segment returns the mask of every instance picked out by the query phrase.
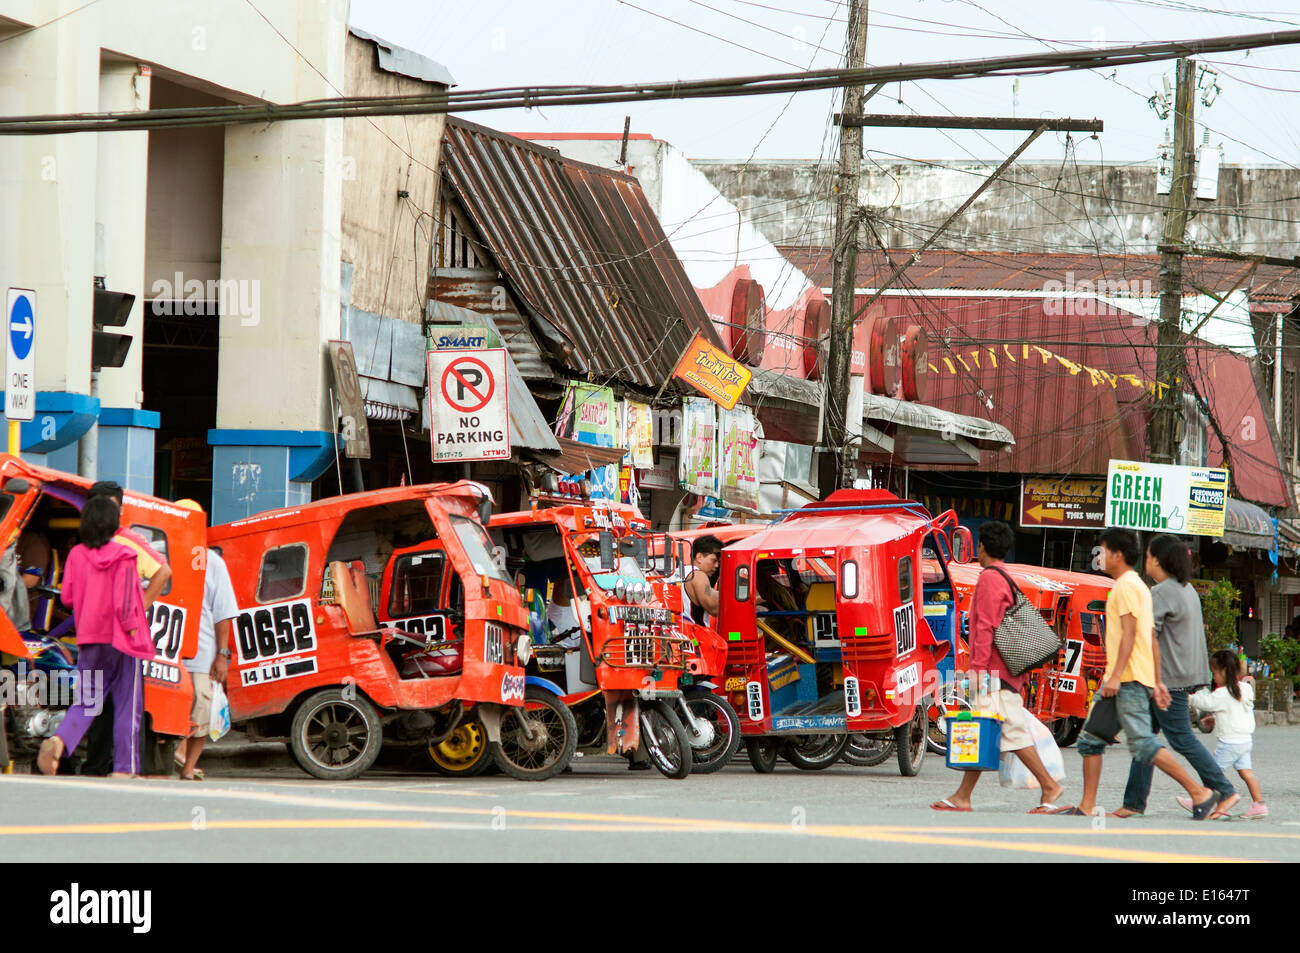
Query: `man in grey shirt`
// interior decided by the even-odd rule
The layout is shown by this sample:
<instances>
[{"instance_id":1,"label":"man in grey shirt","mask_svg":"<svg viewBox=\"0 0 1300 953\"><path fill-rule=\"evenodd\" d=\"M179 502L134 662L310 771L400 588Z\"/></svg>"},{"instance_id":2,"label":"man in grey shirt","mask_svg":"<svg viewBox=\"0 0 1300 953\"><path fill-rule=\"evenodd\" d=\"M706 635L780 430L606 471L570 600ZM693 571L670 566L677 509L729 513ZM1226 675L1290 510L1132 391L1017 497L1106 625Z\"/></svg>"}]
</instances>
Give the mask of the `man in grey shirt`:
<instances>
[{"instance_id":1,"label":"man in grey shirt","mask_svg":"<svg viewBox=\"0 0 1300 953\"><path fill-rule=\"evenodd\" d=\"M1208 655L1199 597L1188 581L1191 571L1191 560L1185 543L1170 535L1158 535L1150 541L1146 561L1146 574L1156 582L1151 591L1154 621L1158 644L1158 678L1169 693L1170 703L1167 708L1153 710L1170 747L1185 758L1205 786L1219 794L1219 802L1212 817L1226 816L1239 797L1213 757L1192 733L1187 698L1196 688L1211 683ZM1152 768L1134 761L1131 765L1122 808L1111 814L1116 817L1141 816L1145 811L1153 775Z\"/></svg>"}]
</instances>

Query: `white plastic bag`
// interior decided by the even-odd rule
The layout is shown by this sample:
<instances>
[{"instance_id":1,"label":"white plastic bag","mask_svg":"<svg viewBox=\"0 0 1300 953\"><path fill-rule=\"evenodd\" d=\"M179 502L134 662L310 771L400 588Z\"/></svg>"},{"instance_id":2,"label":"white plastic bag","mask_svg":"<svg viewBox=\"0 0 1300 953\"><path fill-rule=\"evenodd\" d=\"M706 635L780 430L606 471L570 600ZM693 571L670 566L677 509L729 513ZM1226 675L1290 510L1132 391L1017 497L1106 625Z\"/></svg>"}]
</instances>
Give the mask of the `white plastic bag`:
<instances>
[{"instance_id":1,"label":"white plastic bag","mask_svg":"<svg viewBox=\"0 0 1300 953\"><path fill-rule=\"evenodd\" d=\"M1027 711L1023 711L1024 725L1029 729L1039 756L1050 775L1058 782L1064 780L1066 776L1062 754L1049 729ZM1002 754L999 771L1000 782L1003 787L1031 789L1037 789L1041 786L1021 760L1012 751Z\"/></svg>"},{"instance_id":2,"label":"white plastic bag","mask_svg":"<svg viewBox=\"0 0 1300 953\"><path fill-rule=\"evenodd\" d=\"M209 728L209 736L214 743L229 732L231 727L229 703L225 690L220 683L214 681Z\"/></svg>"}]
</instances>

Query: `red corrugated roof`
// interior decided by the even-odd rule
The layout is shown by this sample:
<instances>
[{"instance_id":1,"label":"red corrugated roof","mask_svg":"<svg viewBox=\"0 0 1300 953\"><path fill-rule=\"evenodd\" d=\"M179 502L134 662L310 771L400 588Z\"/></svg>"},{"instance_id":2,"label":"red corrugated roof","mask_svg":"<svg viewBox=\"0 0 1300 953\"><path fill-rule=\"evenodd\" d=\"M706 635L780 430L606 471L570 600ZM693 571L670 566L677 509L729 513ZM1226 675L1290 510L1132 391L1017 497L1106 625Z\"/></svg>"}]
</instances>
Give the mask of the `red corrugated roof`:
<instances>
[{"instance_id":1,"label":"red corrugated roof","mask_svg":"<svg viewBox=\"0 0 1300 953\"><path fill-rule=\"evenodd\" d=\"M1011 451L984 451L982 468L997 472L1087 474L1106 473L1109 459L1147 459L1146 425L1155 360L1155 325L1095 302L1093 314L1054 314L1056 302L1041 298L953 295L938 293L881 297L871 310L895 318L902 328L917 323L929 334L930 385L925 402L950 411L984 417L1009 428L1017 439ZM1195 340L1189 348L1189 375L1197 392L1207 401L1228 445L1228 462L1238 497L1267 505L1289 507L1293 503L1267 425L1267 417L1246 358ZM1211 464L1222 462L1223 449L1217 437L1210 442Z\"/></svg>"}]
</instances>

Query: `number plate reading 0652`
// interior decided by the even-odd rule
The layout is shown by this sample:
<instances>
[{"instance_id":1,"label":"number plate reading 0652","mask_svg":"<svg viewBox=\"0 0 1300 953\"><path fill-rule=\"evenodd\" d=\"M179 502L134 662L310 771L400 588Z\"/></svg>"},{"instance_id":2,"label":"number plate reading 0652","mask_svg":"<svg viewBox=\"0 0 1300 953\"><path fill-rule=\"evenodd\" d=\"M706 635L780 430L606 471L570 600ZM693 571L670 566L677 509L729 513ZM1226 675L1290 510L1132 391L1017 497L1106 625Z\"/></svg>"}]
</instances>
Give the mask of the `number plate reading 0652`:
<instances>
[{"instance_id":1,"label":"number plate reading 0652","mask_svg":"<svg viewBox=\"0 0 1300 953\"><path fill-rule=\"evenodd\" d=\"M315 651L314 629L309 599L259 607L241 612L236 621L237 648L240 664L248 663Z\"/></svg>"}]
</instances>

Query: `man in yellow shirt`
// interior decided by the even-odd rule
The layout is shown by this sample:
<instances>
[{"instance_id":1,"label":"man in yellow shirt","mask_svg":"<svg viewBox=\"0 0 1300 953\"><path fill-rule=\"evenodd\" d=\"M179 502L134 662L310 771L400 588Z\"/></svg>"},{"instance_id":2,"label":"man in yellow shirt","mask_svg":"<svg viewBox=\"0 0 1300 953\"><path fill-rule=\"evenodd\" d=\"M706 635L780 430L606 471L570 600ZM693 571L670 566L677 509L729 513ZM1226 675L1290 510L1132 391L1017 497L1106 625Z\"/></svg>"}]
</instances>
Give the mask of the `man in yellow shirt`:
<instances>
[{"instance_id":1,"label":"man in yellow shirt","mask_svg":"<svg viewBox=\"0 0 1300 953\"><path fill-rule=\"evenodd\" d=\"M1112 527L1101 534L1100 540L1104 569L1115 581L1106 603L1106 647L1107 665L1104 680L1093 700L1094 711L1104 699L1114 699L1119 723L1133 760L1145 765L1154 765L1182 786L1194 803L1193 817L1202 821L1212 813L1218 801L1218 794L1194 780L1153 732L1152 699L1163 709L1169 706L1169 693L1160 680L1159 651L1155 637L1151 593L1134 568L1140 556L1140 547L1134 532ZM1084 794L1078 806L1059 809L1056 813L1086 815L1094 814L1101 773L1102 753L1116 739L1095 732L1100 728L1091 711L1076 745L1083 758Z\"/></svg>"}]
</instances>

